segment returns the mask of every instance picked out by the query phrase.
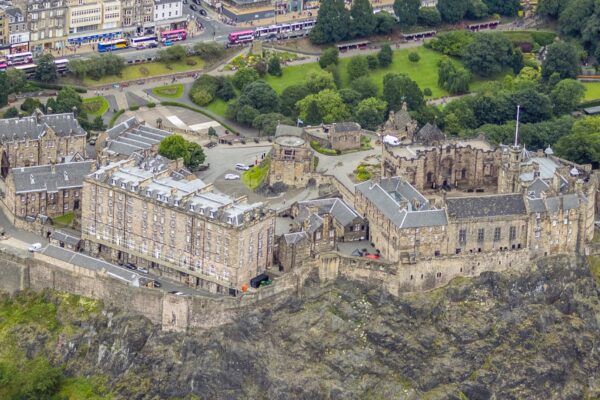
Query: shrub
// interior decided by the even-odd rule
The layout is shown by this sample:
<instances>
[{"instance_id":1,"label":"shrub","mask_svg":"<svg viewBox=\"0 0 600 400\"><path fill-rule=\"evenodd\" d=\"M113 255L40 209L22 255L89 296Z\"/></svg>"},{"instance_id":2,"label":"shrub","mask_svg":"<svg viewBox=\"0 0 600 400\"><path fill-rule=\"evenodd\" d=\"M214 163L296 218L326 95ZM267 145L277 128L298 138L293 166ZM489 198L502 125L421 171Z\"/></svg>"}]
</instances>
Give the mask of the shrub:
<instances>
[{"instance_id":1,"label":"shrub","mask_svg":"<svg viewBox=\"0 0 600 400\"><path fill-rule=\"evenodd\" d=\"M152 102L150 102L146 104L146 107L150 108L154 108L156 105L156 103Z\"/></svg>"},{"instance_id":2,"label":"shrub","mask_svg":"<svg viewBox=\"0 0 600 400\"><path fill-rule=\"evenodd\" d=\"M323 51L319 59L319 64L324 70L328 65L332 64L336 64L337 65L339 61L339 51L336 47L332 47Z\"/></svg>"},{"instance_id":3,"label":"shrub","mask_svg":"<svg viewBox=\"0 0 600 400\"><path fill-rule=\"evenodd\" d=\"M140 66L139 69L139 71L142 75L147 76L151 73L150 72L145 66Z\"/></svg>"},{"instance_id":4,"label":"shrub","mask_svg":"<svg viewBox=\"0 0 600 400\"><path fill-rule=\"evenodd\" d=\"M379 63L378 58L374 55L368 55L367 58L368 67L369 69L374 70L378 68L379 67Z\"/></svg>"},{"instance_id":5,"label":"shrub","mask_svg":"<svg viewBox=\"0 0 600 400\"><path fill-rule=\"evenodd\" d=\"M552 32L531 32L531 35L533 39L537 44L541 46L545 46L549 45L553 43L556 37L556 33Z\"/></svg>"},{"instance_id":6,"label":"shrub","mask_svg":"<svg viewBox=\"0 0 600 400\"><path fill-rule=\"evenodd\" d=\"M197 61L191 58L187 58L189 59L186 59L186 63L188 66L192 66L197 65Z\"/></svg>"},{"instance_id":7,"label":"shrub","mask_svg":"<svg viewBox=\"0 0 600 400\"><path fill-rule=\"evenodd\" d=\"M214 97L207 89L203 88L197 88L190 93L191 98L194 103L200 106L205 106L209 104L213 101Z\"/></svg>"},{"instance_id":8,"label":"shrub","mask_svg":"<svg viewBox=\"0 0 600 400\"><path fill-rule=\"evenodd\" d=\"M207 105L213 101L219 88L219 78L208 75L201 75L194 83L190 91L190 97L193 102L198 105L203 106Z\"/></svg>"},{"instance_id":9,"label":"shrub","mask_svg":"<svg viewBox=\"0 0 600 400\"><path fill-rule=\"evenodd\" d=\"M428 97L432 96L432 90L429 88L424 88L423 93L424 95Z\"/></svg>"},{"instance_id":10,"label":"shrub","mask_svg":"<svg viewBox=\"0 0 600 400\"><path fill-rule=\"evenodd\" d=\"M414 63L418 62L420 59L420 55L416 52L410 52L408 56L409 61L413 62Z\"/></svg>"},{"instance_id":11,"label":"shrub","mask_svg":"<svg viewBox=\"0 0 600 400\"><path fill-rule=\"evenodd\" d=\"M131 111L135 111L139 110L140 106L136 105L129 107L130 112Z\"/></svg>"}]
</instances>

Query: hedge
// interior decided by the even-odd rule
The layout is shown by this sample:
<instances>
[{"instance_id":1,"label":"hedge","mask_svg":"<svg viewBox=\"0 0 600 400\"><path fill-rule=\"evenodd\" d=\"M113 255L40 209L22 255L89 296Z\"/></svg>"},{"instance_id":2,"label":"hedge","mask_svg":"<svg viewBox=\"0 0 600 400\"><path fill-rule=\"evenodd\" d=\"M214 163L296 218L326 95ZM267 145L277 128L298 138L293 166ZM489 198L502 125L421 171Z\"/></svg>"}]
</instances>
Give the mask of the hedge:
<instances>
[{"instance_id":1,"label":"hedge","mask_svg":"<svg viewBox=\"0 0 600 400\"><path fill-rule=\"evenodd\" d=\"M44 89L50 89L59 90L63 88L64 87L70 87L79 93L87 93L87 89L86 89L82 87L70 85L62 85L58 84L46 83L35 81L34 80L33 84L38 87Z\"/></svg>"},{"instance_id":2,"label":"hedge","mask_svg":"<svg viewBox=\"0 0 600 400\"><path fill-rule=\"evenodd\" d=\"M109 122L109 128L112 128L117 120L125 111L126 110L120 109L122 110L118 110L111 118Z\"/></svg>"}]
</instances>

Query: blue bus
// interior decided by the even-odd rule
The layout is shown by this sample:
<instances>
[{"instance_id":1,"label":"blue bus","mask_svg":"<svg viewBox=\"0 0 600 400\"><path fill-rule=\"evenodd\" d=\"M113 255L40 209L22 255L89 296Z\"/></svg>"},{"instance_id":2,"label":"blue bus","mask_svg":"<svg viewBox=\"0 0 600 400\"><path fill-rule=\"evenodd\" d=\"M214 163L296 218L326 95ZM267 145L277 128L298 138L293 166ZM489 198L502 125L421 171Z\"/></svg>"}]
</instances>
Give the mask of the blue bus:
<instances>
[{"instance_id":1,"label":"blue bus","mask_svg":"<svg viewBox=\"0 0 600 400\"><path fill-rule=\"evenodd\" d=\"M104 42L99 42L97 47L98 51L99 52L103 52L119 50L128 48L129 47L126 39L115 39L117 40L113 40Z\"/></svg>"}]
</instances>

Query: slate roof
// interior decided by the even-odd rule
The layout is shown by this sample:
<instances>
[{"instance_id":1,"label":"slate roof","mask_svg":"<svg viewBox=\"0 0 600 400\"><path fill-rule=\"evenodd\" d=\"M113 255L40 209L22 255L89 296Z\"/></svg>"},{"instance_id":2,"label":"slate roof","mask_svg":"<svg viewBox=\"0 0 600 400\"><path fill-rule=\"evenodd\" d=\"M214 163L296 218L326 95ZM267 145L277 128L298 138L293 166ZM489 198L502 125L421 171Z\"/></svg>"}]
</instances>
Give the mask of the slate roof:
<instances>
[{"instance_id":1,"label":"slate roof","mask_svg":"<svg viewBox=\"0 0 600 400\"><path fill-rule=\"evenodd\" d=\"M340 123L335 123L333 124L334 132L349 132L360 131L361 127L358 123L354 122L342 122Z\"/></svg>"},{"instance_id":2,"label":"slate roof","mask_svg":"<svg viewBox=\"0 0 600 400\"><path fill-rule=\"evenodd\" d=\"M108 138L105 150L106 151L116 154L128 156L147 149L159 144L161 140L171 135L170 132L141 124L134 116L107 131Z\"/></svg>"},{"instance_id":3,"label":"slate roof","mask_svg":"<svg viewBox=\"0 0 600 400\"><path fill-rule=\"evenodd\" d=\"M545 199L539 198L529 198L528 201L530 211L536 213L543 213L547 212L552 213L556 213L562 210L565 211L578 208L580 204L585 199L580 198L578 194L573 193L560 196L549 197Z\"/></svg>"},{"instance_id":4,"label":"slate roof","mask_svg":"<svg viewBox=\"0 0 600 400\"><path fill-rule=\"evenodd\" d=\"M427 144L432 142L437 141L445 140L445 136L441 130L435 125L428 123L422 127L415 135L415 141L425 143Z\"/></svg>"},{"instance_id":5,"label":"slate roof","mask_svg":"<svg viewBox=\"0 0 600 400\"><path fill-rule=\"evenodd\" d=\"M370 181L365 182L356 186L356 190L358 190L393 223L400 228L414 228L440 226L447 225L448 221L445 209L430 209L429 204L425 198L413 187L409 183L398 177L390 178L382 179L380 183L374 183ZM418 209L413 209L412 200L417 200L420 204ZM406 206L403 208L400 203L403 200L407 201Z\"/></svg>"},{"instance_id":6,"label":"slate roof","mask_svg":"<svg viewBox=\"0 0 600 400\"><path fill-rule=\"evenodd\" d=\"M537 178L529 185L527 190L529 195L535 197L540 197L541 193L546 191L549 190L550 186L545 182L539 178Z\"/></svg>"},{"instance_id":7,"label":"slate roof","mask_svg":"<svg viewBox=\"0 0 600 400\"><path fill-rule=\"evenodd\" d=\"M60 190L68 188L82 187L84 177L89 174L95 161L89 160L90 161L75 162L51 165L43 165L39 166L15 168L11 169L10 174L12 175L16 193L22 193L46 191L50 193Z\"/></svg>"},{"instance_id":8,"label":"slate roof","mask_svg":"<svg viewBox=\"0 0 600 400\"><path fill-rule=\"evenodd\" d=\"M405 130L406 126L410 124L413 120L408 111L404 110L400 110L396 112L394 116L396 128L400 130Z\"/></svg>"},{"instance_id":9,"label":"slate roof","mask_svg":"<svg viewBox=\"0 0 600 400\"><path fill-rule=\"evenodd\" d=\"M17 140L38 140L45 134L49 128L55 131L56 135L60 137L86 135L86 133L79 124L73 113L55 114L44 115L40 112L36 112L33 116L17 118L0 119L0 142L8 142Z\"/></svg>"},{"instance_id":10,"label":"slate roof","mask_svg":"<svg viewBox=\"0 0 600 400\"><path fill-rule=\"evenodd\" d=\"M284 239L287 244L296 244L308 239L308 235L306 232L302 231L303 232L299 232L284 234Z\"/></svg>"},{"instance_id":11,"label":"slate roof","mask_svg":"<svg viewBox=\"0 0 600 400\"><path fill-rule=\"evenodd\" d=\"M446 200L448 212L448 218L453 219L484 218L502 216L506 216L523 215L527 214L524 197L520 194L503 194L499 195L493 195L473 197L467 197L451 198Z\"/></svg>"},{"instance_id":12,"label":"slate roof","mask_svg":"<svg viewBox=\"0 0 600 400\"><path fill-rule=\"evenodd\" d=\"M284 136L294 136L302 138L304 133L304 129L303 128L294 126L279 124L276 128L276 130L275 137Z\"/></svg>"},{"instance_id":13,"label":"slate roof","mask_svg":"<svg viewBox=\"0 0 600 400\"><path fill-rule=\"evenodd\" d=\"M77 246L80 242L81 238L74 236L58 230L57 230L53 232L52 233L50 237L50 238L73 246Z\"/></svg>"},{"instance_id":14,"label":"slate roof","mask_svg":"<svg viewBox=\"0 0 600 400\"><path fill-rule=\"evenodd\" d=\"M359 218L360 217L357 212L348 205L341 199L337 198L328 198L324 199L321 199L297 202L301 212L300 212L298 219L305 219L308 215L308 207L318 207L318 212L321 216L326 213L332 215L332 217L342 225L345 226L353 222L355 218Z\"/></svg>"}]
</instances>

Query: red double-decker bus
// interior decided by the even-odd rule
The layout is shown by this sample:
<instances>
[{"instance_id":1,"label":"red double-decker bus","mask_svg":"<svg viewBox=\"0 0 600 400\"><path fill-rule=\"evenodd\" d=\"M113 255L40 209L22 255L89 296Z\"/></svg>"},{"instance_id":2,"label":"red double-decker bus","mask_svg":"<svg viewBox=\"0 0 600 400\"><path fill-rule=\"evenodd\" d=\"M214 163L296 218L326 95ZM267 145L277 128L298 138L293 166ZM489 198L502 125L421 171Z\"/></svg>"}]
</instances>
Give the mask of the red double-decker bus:
<instances>
[{"instance_id":1,"label":"red double-decker bus","mask_svg":"<svg viewBox=\"0 0 600 400\"><path fill-rule=\"evenodd\" d=\"M243 31L233 32L228 35L229 46L230 45L235 45L252 42L254 39L254 30L245 30Z\"/></svg>"},{"instance_id":2,"label":"red double-decker bus","mask_svg":"<svg viewBox=\"0 0 600 400\"><path fill-rule=\"evenodd\" d=\"M166 44L170 42L186 40L187 36L187 31L184 29L176 29L178 30L173 30L160 32L161 42L165 43Z\"/></svg>"}]
</instances>

